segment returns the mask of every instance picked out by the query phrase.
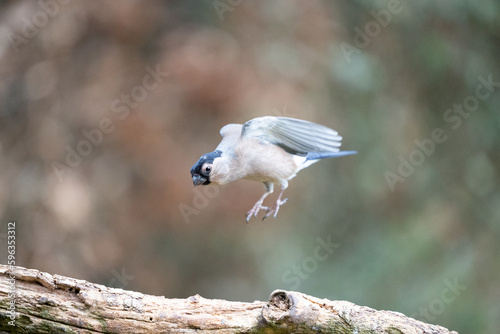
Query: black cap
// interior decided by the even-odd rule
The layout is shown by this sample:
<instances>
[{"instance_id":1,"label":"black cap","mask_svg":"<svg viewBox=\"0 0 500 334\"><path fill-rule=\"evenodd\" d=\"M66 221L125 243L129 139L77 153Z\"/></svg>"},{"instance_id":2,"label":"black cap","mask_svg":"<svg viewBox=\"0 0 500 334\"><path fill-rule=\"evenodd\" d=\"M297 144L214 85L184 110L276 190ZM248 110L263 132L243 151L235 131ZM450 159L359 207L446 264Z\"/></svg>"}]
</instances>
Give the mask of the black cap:
<instances>
[{"instance_id":1,"label":"black cap","mask_svg":"<svg viewBox=\"0 0 500 334\"><path fill-rule=\"evenodd\" d=\"M209 175L201 170L202 166L206 163L213 163L214 159L218 157L221 157L223 151L217 150L216 151L204 154L205 155L201 156L197 163L192 166L191 170L191 174L193 178L204 180L204 182L200 184L205 185L206 185L210 184ZM196 185L195 181L193 181L195 184Z\"/></svg>"}]
</instances>

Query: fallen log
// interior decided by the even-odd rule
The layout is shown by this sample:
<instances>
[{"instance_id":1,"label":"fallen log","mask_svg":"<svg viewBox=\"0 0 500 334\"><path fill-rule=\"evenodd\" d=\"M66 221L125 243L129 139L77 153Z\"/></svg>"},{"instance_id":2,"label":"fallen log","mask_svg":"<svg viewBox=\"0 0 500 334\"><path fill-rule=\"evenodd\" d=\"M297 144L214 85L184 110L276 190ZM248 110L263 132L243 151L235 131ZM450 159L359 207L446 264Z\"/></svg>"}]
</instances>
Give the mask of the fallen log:
<instances>
[{"instance_id":1,"label":"fallen log","mask_svg":"<svg viewBox=\"0 0 500 334\"><path fill-rule=\"evenodd\" d=\"M108 287L77 279L47 273L32 269L0 265L0 330L11 333L399 333L418 334L431 333L435 334L456 333L439 326L421 322L396 312L375 310L365 306L359 306L347 301L332 301L309 296L300 292L277 290L271 293L269 301L237 302L214 299L206 299L198 295L192 296L185 299L171 299Z\"/></svg>"}]
</instances>

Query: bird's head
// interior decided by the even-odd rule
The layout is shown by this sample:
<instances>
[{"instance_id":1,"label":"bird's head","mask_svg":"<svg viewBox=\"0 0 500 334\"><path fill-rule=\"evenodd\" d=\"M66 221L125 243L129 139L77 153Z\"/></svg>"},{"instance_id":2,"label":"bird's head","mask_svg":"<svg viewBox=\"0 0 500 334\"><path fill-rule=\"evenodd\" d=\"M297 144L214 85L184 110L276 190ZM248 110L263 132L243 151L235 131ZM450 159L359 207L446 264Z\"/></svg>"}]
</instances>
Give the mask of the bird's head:
<instances>
[{"instance_id":1,"label":"bird's head","mask_svg":"<svg viewBox=\"0 0 500 334\"><path fill-rule=\"evenodd\" d=\"M193 186L204 185L209 185L211 182L210 178L210 174L213 168L214 159L221 157L222 153L220 150L216 150L216 151L204 154L205 155L201 156L197 163L193 165L191 169L191 173L193 181Z\"/></svg>"}]
</instances>

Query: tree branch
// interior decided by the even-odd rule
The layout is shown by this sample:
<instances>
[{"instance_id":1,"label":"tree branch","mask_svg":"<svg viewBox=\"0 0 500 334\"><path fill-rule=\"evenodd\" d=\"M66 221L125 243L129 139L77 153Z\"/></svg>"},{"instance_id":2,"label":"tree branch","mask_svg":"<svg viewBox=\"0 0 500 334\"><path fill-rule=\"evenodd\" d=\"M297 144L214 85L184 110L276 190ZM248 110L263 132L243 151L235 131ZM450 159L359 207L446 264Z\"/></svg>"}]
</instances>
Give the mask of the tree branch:
<instances>
[{"instance_id":1,"label":"tree branch","mask_svg":"<svg viewBox=\"0 0 500 334\"><path fill-rule=\"evenodd\" d=\"M107 287L82 280L41 272L37 270L0 265L0 329L12 333L279 333L454 333L442 327L421 322L399 313L387 311L379 311L345 301L333 301L313 297L298 292L279 290L272 292L269 303L258 301L251 303L204 299L199 294L185 299L168 299L164 297L147 295L137 292ZM15 307L15 315L11 312Z\"/></svg>"}]
</instances>

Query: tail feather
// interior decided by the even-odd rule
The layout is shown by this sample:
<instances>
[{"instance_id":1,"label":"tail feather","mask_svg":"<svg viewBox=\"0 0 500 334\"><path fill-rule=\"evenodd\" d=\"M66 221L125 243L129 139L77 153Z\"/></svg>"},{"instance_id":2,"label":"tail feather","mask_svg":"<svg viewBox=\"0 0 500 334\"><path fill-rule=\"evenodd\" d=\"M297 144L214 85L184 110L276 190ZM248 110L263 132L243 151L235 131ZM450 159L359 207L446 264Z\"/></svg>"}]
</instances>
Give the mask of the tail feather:
<instances>
[{"instance_id":1,"label":"tail feather","mask_svg":"<svg viewBox=\"0 0 500 334\"><path fill-rule=\"evenodd\" d=\"M355 151L342 151L338 152L321 152L323 153L310 152L307 154L305 162L306 161L313 160L317 160L327 158L332 158L344 156L349 155L356 154L359 152Z\"/></svg>"}]
</instances>

